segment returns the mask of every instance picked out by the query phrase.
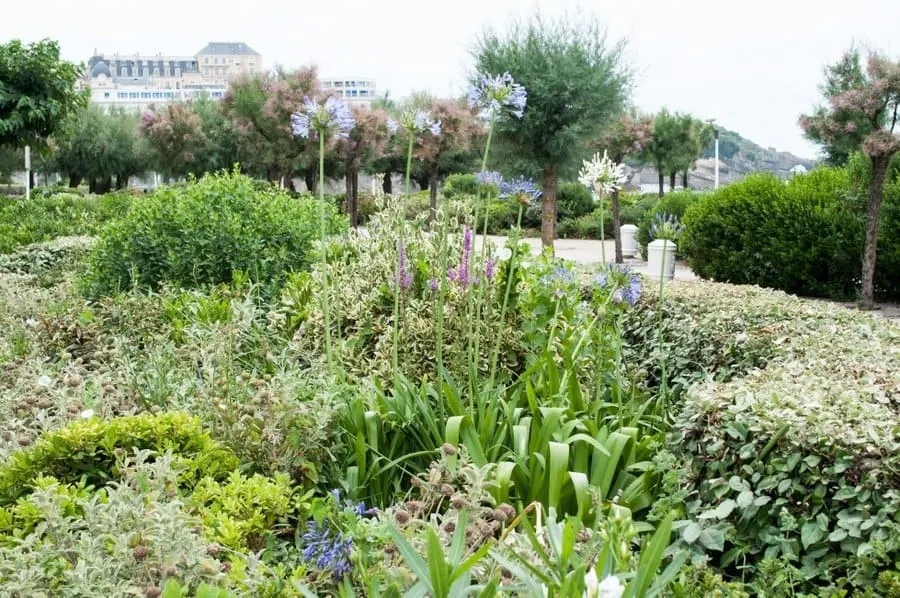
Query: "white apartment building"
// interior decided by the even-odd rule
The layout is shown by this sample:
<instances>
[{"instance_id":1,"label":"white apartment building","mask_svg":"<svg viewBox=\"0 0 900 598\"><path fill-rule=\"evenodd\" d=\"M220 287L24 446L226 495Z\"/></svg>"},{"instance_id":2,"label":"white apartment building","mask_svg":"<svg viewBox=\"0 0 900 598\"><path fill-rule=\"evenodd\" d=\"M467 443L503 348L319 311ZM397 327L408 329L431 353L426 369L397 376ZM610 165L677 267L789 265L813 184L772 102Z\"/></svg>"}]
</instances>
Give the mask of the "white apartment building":
<instances>
[{"instance_id":1,"label":"white apartment building","mask_svg":"<svg viewBox=\"0 0 900 598\"><path fill-rule=\"evenodd\" d=\"M325 91L334 91L340 94L345 101L351 104L355 103L366 104L370 104L378 98L375 80L370 78L352 77L346 77L342 78L326 78L320 79L322 86Z\"/></svg>"}]
</instances>

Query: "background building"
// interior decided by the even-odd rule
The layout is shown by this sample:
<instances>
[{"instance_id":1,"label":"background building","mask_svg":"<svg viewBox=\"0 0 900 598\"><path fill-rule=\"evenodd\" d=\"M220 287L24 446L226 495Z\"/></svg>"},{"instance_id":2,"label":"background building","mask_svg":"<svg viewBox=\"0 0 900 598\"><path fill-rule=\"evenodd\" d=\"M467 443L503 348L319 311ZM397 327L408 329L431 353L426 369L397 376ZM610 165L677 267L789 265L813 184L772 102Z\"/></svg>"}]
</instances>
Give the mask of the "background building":
<instances>
[{"instance_id":1,"label":"background building","mask_svg":"<svg viewBox=\"0 0 900 598\"><path fill-rule=\"evenodd\" d=\"M374 79L354 77L352 78L324 78L320 80L323 88L326 91L333 90L337 92L349 103L360 103L369 104L373 102L377 99L377 91Z\"/></svg>"},{"instance_id":2,"label":"background building","mask_svg":"<svg viewBox=\"0 0 900 598\"><path fill-rule=\"evenodd\" d=\"M262 71L262 56L243 42L211 42L193 56L101 54L97 53L89 59L85 76L79 85L90 89L91 102L108 110L113 107L120 107L134 111L143 111L151 105L195 99L203 94L215 100L223 98L229 80L240 75L252 75Z\"/></svg>"}]
</instances>

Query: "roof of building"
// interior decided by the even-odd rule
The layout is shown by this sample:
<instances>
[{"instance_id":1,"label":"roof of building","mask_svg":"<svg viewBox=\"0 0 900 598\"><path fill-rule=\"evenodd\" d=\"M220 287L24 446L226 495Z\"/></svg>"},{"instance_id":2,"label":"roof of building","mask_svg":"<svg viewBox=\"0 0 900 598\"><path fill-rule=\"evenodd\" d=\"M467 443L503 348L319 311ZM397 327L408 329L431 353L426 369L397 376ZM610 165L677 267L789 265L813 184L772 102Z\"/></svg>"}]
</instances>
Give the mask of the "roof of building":
<instances>
[{"instance_id":1,"label":"roof of building","mask_svg":"<svg viewBox=\"0 0 900 598\"><path fill-rule=\"evenodd\" d=\"M112 74L107 64L102 59L94 64L90 71L90 77L94 78L99 76L104 75L111 78Z\"/></svg>"},{"instance_id":2,"label":"roof of building","mask_svg":"<svg viewBox=\"0 0 900 598\"><path fill-rule=\"evenodd\" d=\"M242 42L209 42L203 49L198 52L198 55L243 55L252 54L257 56L260 54Z\"/></svg>"}]
</instances>

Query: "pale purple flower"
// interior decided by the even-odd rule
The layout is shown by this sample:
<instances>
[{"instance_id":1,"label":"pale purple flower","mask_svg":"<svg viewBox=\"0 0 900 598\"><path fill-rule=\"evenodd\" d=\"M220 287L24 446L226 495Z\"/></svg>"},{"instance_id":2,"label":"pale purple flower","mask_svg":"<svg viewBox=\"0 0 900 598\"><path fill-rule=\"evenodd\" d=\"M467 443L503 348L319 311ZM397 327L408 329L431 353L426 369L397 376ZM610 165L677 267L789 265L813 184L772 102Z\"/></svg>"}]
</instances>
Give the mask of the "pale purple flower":
<instances>
[{"instance_id":1,"label":"pale purple flower","mask_svg":"<svg viewBox=\"0 0 900 598\"><path fill-rule=\"evenodd\" d=\"M507 72L502 75L496 76L481 74L476 77L476 82L469 89L467 97L469 107L478 109L491 115L497 115L503 108L507 108L515 116L519 118L523 117L527 99L527 94L525 88L519 84L515 83L511 75Z\"/></svg>"},{"instance_id":2,"label":"pale purple flower","mask_svg":"<svg viewBox=\"0 0 900 598\"><path fill-rule=\"evenodd\" d=\"M488 258L485 265L485 277L488 281L492 281L496 274L496 264L492 258Z\"/></svg>"},{"instance_id":3,"label":"pale purple flower","mask_svg":"<svg viewBox=\"0 0 900 598\"><path fill-rule=\"evenodd\" d=\"M426 111L420 110L407 109L401 116L399 122L394 125L397 127L402 127L411 134L417 136L429 131L434 136L439 136L441 133L441 121L432 119Z\"/></svg>"},{"instance_id":4,"label":"pale purple flower","mask_svg":"<svg viewBox=\"0 0 900 598\"><path fill-rule=\"evenodd\" d=\"M610 292L612 301L617 304L625 303L630 306L635 306L642 293L641 279L628 265L606 264L594 277L594 285L605 292Z\"/></svg>"},{"instance_id":5,"label":"pale purple flower","mask_svg":"<svg viewBox=\"0 0 900 598\"><path fill-rule=\"evenodd\" d=\"M676 215L663 212L656 215L650 229L650 234L653 239L663 239L672 241L676 241L680 235L684 232L685 227L679 221Z\"/></svg>"},{"instance_id":6,"label":"pale purple flower","mask_svg":"<svg viewBox=\"0 0 900 598\"><path fill-rule=\"evenodd\" d=\"M534 183L533 179L526 179L521 175L518 179L508 180L502 180L499 187L500 191L499 197L503 199L510 198L518 202L526 205L540 196L541 192Z\"/></svg>"},{"instance_id":7,"label":"pale purple flower","mask_svg":"<svg viewBox=\"0 0 900 598\"><path fill-rule=\"evenodd\" d=\"M347 138L355 123L352 113L346 104L342 100L330 95L321 106L318 101L308 97L304 98L301 109L291 115L292 132L294 136L312 139L320 135L327 137L331 135L340 138Z\"/></svg>"},{"instance_id":8,"label":"pale purple flower","mask_svg":"<svg viewBox=\"0 0 900 598\"><path fill-rule=\"evenodd\" d=\"M439 288L439 283L437 279L432 277L429 281L429 286L430 288L433 292L437 292Z\"/></svg>"},{"instance_id":9,"label":"pale purple flower","mask_svg":"<svg viewBox=\"0 0 900 598\"><path fill-rule=\"evenodd\" d=\"M334 578L339 580L352 571L352 564L350 559L353 542L349 539L344 539L341 533L336 533L327 526L318 524L313 519L307 522L306 532L300 537L304 547L301 553L303 560L312 563L320 569L331 571Z\"/></svg>"},{"instance_id":10,"label":"pale purple flower","mask_svg":"<svg viewBox=\"0 0 900 598\"><path fill-rule=\"evenodd\" d=\"M501 173L494 171L483 171L476 174L476 183L480 185L493 185L499 187L501 186L503 179Z\"/></svg>"},{"instance_id":11,"label":"pale purple flower","mask_svg":"<svg viewBox=\"0 0 900 598\"><path fill-rule=\"evenodd\" d=\"M406 291L411 288L413 280L413 274L409 270L407 262L407 253L405 243L401 242L398 242L398 271L396 283L400 286L401 290Z\"/></svg>"},{"instance_id":12,"label":"pale purple flower","mask_svg":"<svg viewBox=\"0 0 900 598\"><path fill-rule=\"evenodd\" d=\"M387 127L391 135L395 135L398 131L400 127L399 123L395 120L390 117L387 121Z\"/></svg>"},{"instance_id":13,"label":"pale purple flower","mask_svg":"<svg viewBox=\"0 0 900 598\"><path fill-rule=\"evenodd\" d=\"M464 287L474 283L473 279L470 276L470 267L472 244L472 231L471 227L467 225L464 232L462 247L462 254L458 266L449 268L447 274L448 280Z\"/></svg>"}]
</instances>

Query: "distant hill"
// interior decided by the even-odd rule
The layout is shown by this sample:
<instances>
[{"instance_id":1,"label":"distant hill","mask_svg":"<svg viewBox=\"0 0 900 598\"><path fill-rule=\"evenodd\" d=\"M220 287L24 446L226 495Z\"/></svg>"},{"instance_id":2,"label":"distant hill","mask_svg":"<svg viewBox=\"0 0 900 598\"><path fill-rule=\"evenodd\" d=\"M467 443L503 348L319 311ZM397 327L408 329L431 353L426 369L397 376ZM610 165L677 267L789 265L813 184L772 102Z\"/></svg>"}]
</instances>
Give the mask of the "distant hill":
<instances>
[{"instance_id":1,"label":"distant hill","mask_svg":"<svg viewBox=\"0 0 900 598\"><path fill-rule=\"evenodd\" d=\"M778 151L774 148L764 148L735 132L720 128L719 139L720 175L720 185L740 180L750 173L762 171L771 172L786 179L792 175L791 169L799 165L808 170L813 169L818 162L798 157L786 151ZM711 145L697 164L696 168L689 173L689 184L691 188L700 189L712 188L714 184L714 146ZM658 178L654 168L642 168L631 181L634 186L640 185L644 190L658 183ZM679 174L677 185L681 185L681 178ZM665 183L668 187L668 176Z\"/></svg>"}]
</instances>

